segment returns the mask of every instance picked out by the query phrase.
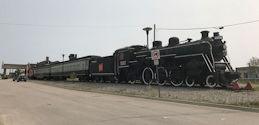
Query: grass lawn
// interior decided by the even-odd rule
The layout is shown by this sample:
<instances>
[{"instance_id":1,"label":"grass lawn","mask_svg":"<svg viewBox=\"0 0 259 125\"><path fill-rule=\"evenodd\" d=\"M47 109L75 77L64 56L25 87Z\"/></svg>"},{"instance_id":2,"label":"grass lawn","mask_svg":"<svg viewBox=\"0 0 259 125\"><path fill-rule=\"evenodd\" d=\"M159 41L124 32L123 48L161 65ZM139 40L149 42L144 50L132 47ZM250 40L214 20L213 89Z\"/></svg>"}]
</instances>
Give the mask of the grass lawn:
<instances>
[{"instance_id":1,"label":"grass lawn","mask_svg":"<svg viewBox=\"0 0 259 125\"><path fill-rule=\"evenodd\" d=\"M259 80L238 80L238 82L242 84L246 84L247 82L251 82L253 84L259 85Z\"/></svg>"}]
</instances>

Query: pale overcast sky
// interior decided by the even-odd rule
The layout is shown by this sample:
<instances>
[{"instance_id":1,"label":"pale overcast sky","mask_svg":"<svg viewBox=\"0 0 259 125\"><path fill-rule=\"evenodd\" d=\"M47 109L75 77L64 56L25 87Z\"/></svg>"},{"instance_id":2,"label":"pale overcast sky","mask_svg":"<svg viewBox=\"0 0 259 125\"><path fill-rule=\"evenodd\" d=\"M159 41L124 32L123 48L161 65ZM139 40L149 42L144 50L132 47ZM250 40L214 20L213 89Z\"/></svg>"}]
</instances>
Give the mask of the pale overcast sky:
<instances>
[{"instance_id":1,"label":"pale overcast sky","mask_svg":"<svg viewBox=\"0 0 259 125\"><path fill-rule=\"evenodd\" d=\"M57 60L61 61L63 52L67 56L71 53L75 53L79 56L96 55L104 56L112 54L116 49L135 44L146 45L146 36L142 29L143 27L157 24L157 28L181 28L198 27L217 26L255 20L259 20L259 0L0 0L0 61L4 61L5 63L24 64L29 62L34 63L44 60L47 55L52 61ZM259 23L243 25L233 27L228 27L220 31L227 43L228 49L228 55L234 67L245 66L249 59L253 56L259 57ZM192 31L157 31L157 39L162 40L163 45L168 45L168 37L176 36L183 40L189 38L200 39L200 30ZM215 31L219 31L215 29L211 29L211 34ZM153 34L151 34L149 39L153 40Z\"/></svg>"}]
</instances>

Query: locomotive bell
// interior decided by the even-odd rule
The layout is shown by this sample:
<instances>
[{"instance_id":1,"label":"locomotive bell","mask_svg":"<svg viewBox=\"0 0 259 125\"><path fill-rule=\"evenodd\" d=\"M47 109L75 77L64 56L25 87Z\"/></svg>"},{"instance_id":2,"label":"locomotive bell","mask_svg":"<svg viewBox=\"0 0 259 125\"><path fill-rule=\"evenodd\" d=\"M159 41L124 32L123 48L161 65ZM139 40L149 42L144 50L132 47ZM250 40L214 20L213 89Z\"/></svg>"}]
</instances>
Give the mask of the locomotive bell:
<instances>
[{"instance_id":1,"label":"locomotive bell","mask_svg":"<svg viewBox=\"0 0 259 125\"><path fill-rule=\"evenodd\" d=\"M204 39L209 37L209 31L201 31L202 36L201 39Z\"/></svg>"},{"instance_id":2,"label":"locomotive bell","mask_svg":"<svg viewBox=\"0 0 259 125\"><path fill-rule=\"evenodd\" d=\"M153 48L158 48L162 47L162 42L160 41L154 41L153 44Z\"/></svg>"}]
</instances>

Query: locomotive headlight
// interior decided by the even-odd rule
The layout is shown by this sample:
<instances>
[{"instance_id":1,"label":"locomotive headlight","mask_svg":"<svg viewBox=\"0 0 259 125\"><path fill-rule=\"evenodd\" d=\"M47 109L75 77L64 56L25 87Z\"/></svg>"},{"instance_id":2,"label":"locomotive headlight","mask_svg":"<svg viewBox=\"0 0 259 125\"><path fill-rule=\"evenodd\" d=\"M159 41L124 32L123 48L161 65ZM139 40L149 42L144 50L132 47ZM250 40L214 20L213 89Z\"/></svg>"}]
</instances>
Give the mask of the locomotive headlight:
<instances>
[{"instance_id":1,"label":"locomotive headlight","mask_svg":"<svg viewBox=\"0 0 259 125\"><path fill-rule=\"evenodd\" d=\"M227 48L227 47L224 43L223 45L223 50L226 50Z\"/></svg>"}]
</instances>

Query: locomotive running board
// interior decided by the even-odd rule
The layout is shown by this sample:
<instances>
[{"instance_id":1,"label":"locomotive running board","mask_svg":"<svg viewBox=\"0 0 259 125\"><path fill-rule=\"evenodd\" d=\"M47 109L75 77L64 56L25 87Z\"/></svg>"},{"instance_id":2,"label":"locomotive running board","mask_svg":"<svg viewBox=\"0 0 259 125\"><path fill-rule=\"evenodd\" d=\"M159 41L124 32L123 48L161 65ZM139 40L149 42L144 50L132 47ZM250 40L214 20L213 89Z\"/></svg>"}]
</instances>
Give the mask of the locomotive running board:
<instances>
[{"instance_id":1,"label":"locomotive running board","mask_svg":"<svg viewBox=\"0 0 259 125\"><path fill-rule=\"evenodd\" d=\"M114 75L114 73L92 73L91 75L95 76L106 75L107 76Z\"/></svg>"},{"instance_id":2,"label":"locomotive running board","mask_svg":"<svg viewBox=\"0 0 259 125\"><path fill-rule=\"evenodd\" d=\"M198 56L202 56L204 54L200 53L197 53L199 54L192 54L179 56L175 56L175 58L180 58L187 57Z\"/></svg>"}]
</instances>

